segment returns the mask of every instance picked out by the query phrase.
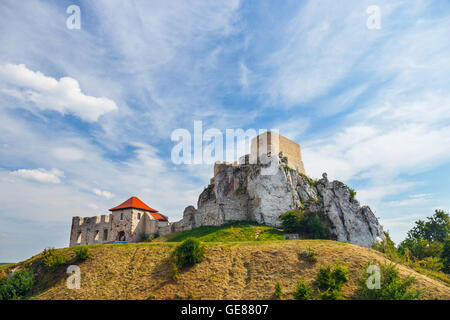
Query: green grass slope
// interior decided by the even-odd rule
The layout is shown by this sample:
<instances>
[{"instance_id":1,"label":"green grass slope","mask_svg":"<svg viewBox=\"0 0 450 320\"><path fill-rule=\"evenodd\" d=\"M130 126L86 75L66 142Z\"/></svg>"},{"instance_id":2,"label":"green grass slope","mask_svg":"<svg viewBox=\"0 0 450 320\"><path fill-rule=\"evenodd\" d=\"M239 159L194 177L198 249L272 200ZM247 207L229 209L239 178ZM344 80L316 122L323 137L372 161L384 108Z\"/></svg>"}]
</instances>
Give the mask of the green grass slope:
<instances>
[{"instance_id":1,"label":"green grass slope","mask_svg":"<svg viewBox=\"0 0 450 320\"><path fill-rule=\"evenodd\" d=\"M237 222L235 223L229 224L222 226L209 226L201 227L191 230L185 231L171 235L165 239L160 239L170 242L179 242L191 237L196 238L203 242L219 242L242 241L257 241L280 240L284 239L283 234L280 230L272 227L260 225L250 222Z\"/></svg>"}]
</instances>

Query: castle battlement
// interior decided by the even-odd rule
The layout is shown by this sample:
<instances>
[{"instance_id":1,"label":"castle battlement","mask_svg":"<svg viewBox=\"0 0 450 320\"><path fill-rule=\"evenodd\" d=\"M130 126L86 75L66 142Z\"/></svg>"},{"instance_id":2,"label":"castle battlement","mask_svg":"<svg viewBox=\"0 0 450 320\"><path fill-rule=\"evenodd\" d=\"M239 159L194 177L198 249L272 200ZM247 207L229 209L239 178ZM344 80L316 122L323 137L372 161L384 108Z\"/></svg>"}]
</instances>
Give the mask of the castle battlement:
<instances>
[{"instance_id":1,"label":"castle battlement","mask_svg":"<svg viewBox=\"0 0 450 320\"><path fill-rule=\"evenodd\" d=\"M156 210L151 208L136 197L132 197L120 205L111 209L111 214L88 217L82 217L76 216L72 218L72 223L70 241L70 246L104 243L108 243L121 240L132 242L136 242L155 233L162 234L169 233L170 229L167 217L163 215Z\"/></svg>"},{"instance_id":2,"label":"castle battlement","mask_svg":"<svg viewBox=\"0 0 450 320\"><path fill-rule=\"evenodd\" d=\"M275 132L270 131L263 133L252 139L251 144L251 151L249 158L250 163L255 163L261 156L269 154L276 155L283 154L283 158L287 161L287 165L292 168L303 174L307 174L305 172L303 161L302 161L300 145L297 143Z\"/></svg>"}]
</instances>

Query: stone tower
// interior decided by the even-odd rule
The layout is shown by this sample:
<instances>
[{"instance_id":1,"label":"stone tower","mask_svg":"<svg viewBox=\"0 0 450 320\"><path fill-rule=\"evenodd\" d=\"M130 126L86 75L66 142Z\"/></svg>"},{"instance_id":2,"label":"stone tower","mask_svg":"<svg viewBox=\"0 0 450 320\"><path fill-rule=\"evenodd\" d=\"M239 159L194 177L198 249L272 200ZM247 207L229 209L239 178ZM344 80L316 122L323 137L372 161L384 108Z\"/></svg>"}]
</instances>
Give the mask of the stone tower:
<instances>
[{"instance_id":1,"label":"stone tower","mask_svg":"<svg viewBox=\"0 0 450 320\"><path fill-rule=\"evenodd\" d=\"M294 169L303 174L305 174L304 166L301 155L300 145L297 143L275 132L269 131L264 133L263 133L252 139L251 144L251 150L250 159L255 161L251 163L256 163L256 159L265 154L279 155L281 151L283 155L287 160L287 164L290 168Z\"/></svg>"}]
</instances>

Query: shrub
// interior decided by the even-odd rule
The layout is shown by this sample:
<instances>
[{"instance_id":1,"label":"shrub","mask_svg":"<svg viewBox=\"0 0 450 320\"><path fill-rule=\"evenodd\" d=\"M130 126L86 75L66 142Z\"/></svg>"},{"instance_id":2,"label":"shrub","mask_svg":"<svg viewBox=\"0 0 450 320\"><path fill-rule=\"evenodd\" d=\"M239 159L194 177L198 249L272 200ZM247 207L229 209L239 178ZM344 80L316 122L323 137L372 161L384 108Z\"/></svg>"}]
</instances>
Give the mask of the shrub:
<instances>
[{"instance_id":1,"label":"shrub","mask_svg":"<svg viewBox=\"0 0 450 320\"><path fill-rule=\"evenodd\" d=\"M88 247L86 247L82 246L84 247L75 247L73 250L76 256L79 260L84 261L89 257L89 252Z\"/></svg>"},{"instance_id":2,"label":"shrub","mask_svg":"<svg viewBox=\"0 0 450 320\"><path fill-rule=\"evenodd\" d=\"M204 248L200 245L200 241L194 238L188 238L178 246L175 250L172 255L172 269L174 278L177 278L178 270L183 268L187 266L191 266L197 264L203 259L204 255Z\"/></svg>"},{"instance_id":3,"label":"shrub","mask_svg":"<svg viewBox=\"0 0 450 320\"><path fill-rule=\"evenodd\" d=\"M318 273L316 277L316 284L320 290L335 290L340 291L344 283L348 282L348 269L340 264L336 264L333 269L331 265L321 266Z\"/></svg>"},{"instance_id":4,"label":"shrub","mask_svg":"<svg viewBox=\"0 0 450 320\"><path fill-rule=\"evenodd\" d=\"M367 280L372 275L367 273L365 268L359 284L360 290L360 298L366 300L418 300L424 293L420 290L414 291L409 288L415 281L415 277L407 276L406 278L402 279L399 275L397 267L392 263L380 265L380 289L372 288L374 289L369 289L367 285Z\"/></svg>"},{"instance_id":5,"label":"shrub","mask_svg":"<svg viewBox=\"0 0 450 320\"><path fill-rule=\"evenodd\" d=\"M294 299L297 300L312 300L312 297L313 289L310 285L306 284L304 278L300 278L298 281L297 285L293 294Z\"/></svg>"},{"instance_id":6,"label":"shrub","mask_svg":"<svg viewBox=\"0 0 450 320\"><path fill-rule=\"evenodd\" d=\"M441 254L441 258L443 263L443 272L450 274L450 238L447 238L444 242L443 249Z\"/></svg>"},{"instance_id":7,"label":"shrub","mask_svg":"<svg viewBox=\"0 0 450 320\"><path fill-rule=\"evenodd\" d=\"M282 286L279 280L278 278L275 284L275 290L274 295L279 298L283 295L283 291Z\"/></svg>"},{"instance_id":8,"label":"shrub","mask_svg":"<svg viewBox=\"0 0 450 320\"><path fill-rule=\"evenodd\" d=\"M11 276L5 278L0 281L0 300L5 300L20 299L24 298L30 294L34 283L33 277L31 272L26 270L22 270L15 273Z\"/></svg>"},{"instance_id":9,"label":"shrub","mask_svg":"<svg viewBox=\"0 0 450 320\"><path fill-rule=\"evenodd\" d=\"M348 190L350 195L350 199L355 199L355 197L357 193L355 190L349 187L348 186Z\"/></svg>"},{"instance_id":10,"label":"shrub","mask_svg":"<svg viewBox=\"0 0 450 320\"><path fill-rule=\"evenodd\" d=\"M299 224L301 218L301 214L299 211L291 210L293 211L288 211L280 215L279 219L281 220L282 226L285 232L291 233L298 232Z\"/></svg>"},{"instance_id":11,"label":"shrub","mask_svg":"<svg viewBox=\"0 0 450 320\"><path fill-rule=\"evenodd\" d=\"M440 258L436 257L427 257L423 259L415 262L413 263L414 267L417 267L426 269L434 271L441 271L444 267L443 263Z\"/></svg>"},{"instance_id":12,"label":"shrub","mask_svg":"<svg viewBox=\"0 0 450 320\"><path fill-rule=\"evenodd\" d=\"M53 269L59 266L60 265L67 264L68 260L66 256L61 253L56 252L56 248L49 247L42 252L43 257L42 259L44 264L49 268Z\"/></svg>"},{"instance_id":13,"label":"shrub","mask_svg":"<svg viewBox=\"0 0 450 320\"><path fill-rule=\"evenodd\" d=\"M407 248L411 256L418 260L422 260L427 257L440 257L443 250L443 243L437 241L433 242L422 238L414 239L407 238L399 244L399 249L403 254Z\"/></svg>"},{"instance_id":14,"label":"shrub","mask_svg":"<svg viewBox=\"0 0 450 320\"><path fill-rule=\"evenodd\" d=\"M400 253L395 246L394 242L391 239L388 233L384 231L384 234L386 238L386 240L382 240L381 242L376 242L372 243L371 248L378 251L383 253L391 260L395 261L399 261L403 260Z\"/></svg>"},{"instance_id":15,"label":"shrub","mask_svg":"<svg viewBox=\"0 0 450 320\"><path fill-rule=\"evenodd\" d=\"M308 247L303 253L302 256L307 260L313 263L317 262L317 259L315 251Z\"/></svg>"},{"instance_id":16,"label":"shrub","mask_svg":"<svg viewBox=\"0 0 450 320\"><path fill-rule=\"evenodd\" d=\"M149 242L151 242L159 237L159 234L155 233L151 234L151 235L147 237L146 241Z\"/></svg>"},{"instance_id":17,"label":"shrub","mask_svg":"<svg viewBox=\"0 0 450 320\"><path fill-rule=\"evenodd\" d=\"M299 232L309 238L316 239L328 239L328 234L326 226L322 223L318 215L310 213L306 213L302 215L302 216L299 222Z\"/></svg>"},{"instance_id":18,"label":"shrub","mask_svg":"<svg viewBox=\"0 0 450 320\"><path fill-rule=\"evenodd\" d=\"M317 239L328 239L328 234L327 229L325 225L317 214L300 212L300 211L293 210L287 212L280 215L280 220L281 220L283 229L287 232L292 233L298 233L308 238Z\"/></svg>"},{"instance_id":19,"label":"shrub","mask_svg":"<svg viewBox=\"0 0 450 320\"><path fill-rule=\"evenodd\" d=\"M334 289L328 289L322 292L319 289L319 299L322 300L343 300L343 298L340 290Z\"/></svg>"}]
</instances>

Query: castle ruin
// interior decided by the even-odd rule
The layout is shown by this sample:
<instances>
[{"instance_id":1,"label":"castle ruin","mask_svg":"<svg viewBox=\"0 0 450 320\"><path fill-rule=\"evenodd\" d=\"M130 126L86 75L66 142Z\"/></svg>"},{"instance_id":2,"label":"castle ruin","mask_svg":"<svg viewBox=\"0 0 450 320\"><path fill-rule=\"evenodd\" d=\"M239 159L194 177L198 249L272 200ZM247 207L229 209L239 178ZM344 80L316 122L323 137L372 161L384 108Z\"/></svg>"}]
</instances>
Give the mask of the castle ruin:
<instances>
[{"instance_id":1,"label":"castle ruin","mask_svg":"<svg viewBox=\"0 0 450 320\"><path fill-rule=\"evenodd\" d=\"M70 238L70 246L97 244L112 243L116 241L139 242L144 238L148 238L151 234L166 234L170 232L168 218L146 204L136 197L132 197L120 205L110 209L111 214L91 217L73 217Z\"/></svg>"},{"instance_id":2,"label":"castle ruin","mask_svg":"<svg viewBox=\"0 0 450 320\"><path fill-rule=\"evenodd\" d=\"M186 218L174 223L169 223L168 218L146 204L136 197L132 197L120 205L110 209L111 214L91 217L73 217L70 238L70 246L97 244L112 243L117 241L138 242L143 240L154 234L162 235L191 228L191 224L186 224ZM305 174L305 171L301 156L300 145L275 132L268 131L259 135L251 140L251 153L239 158L239 162L216 162L214 166L214 177L210 182L210 186L217 184L214 180L222 176L220 172L229 167L235 168L264 162L264 156L271 155L279 157L286 165L300 173ZM242 209L247 205L248 199L244 199L241 207L233 207L231 211L246 213L241 216L237 215L233 218L244 220L256 220L252 215L247 216L247 210ZM205 223L208 225L220 225L223 221L218 219ZM282 212L273 212L277 215Z\"/></svg>"}]
</instances>

